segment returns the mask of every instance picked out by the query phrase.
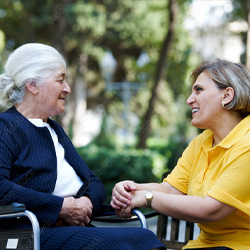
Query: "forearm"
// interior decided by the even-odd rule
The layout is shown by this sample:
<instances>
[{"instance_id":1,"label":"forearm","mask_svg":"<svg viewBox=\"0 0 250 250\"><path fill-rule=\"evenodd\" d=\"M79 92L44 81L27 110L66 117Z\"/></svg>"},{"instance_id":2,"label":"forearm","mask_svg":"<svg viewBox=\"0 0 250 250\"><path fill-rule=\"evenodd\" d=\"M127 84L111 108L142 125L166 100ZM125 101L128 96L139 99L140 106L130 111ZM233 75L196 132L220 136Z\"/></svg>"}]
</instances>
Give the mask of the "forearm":
<instances>
[{"instance_id":1,"label":"forearm","mask_svg":"<svg viewBox=\"0 0 250 250\"><path fill-rule=\"evenodd\" d=\"M165 194L158 192L154 192L154 197L151 204L152 208L162 214L168 215L175 218L195 222L206 222L210 221L207 211L206 212L205 200L203 197L193 196L189 196L185 195L181 196L177 195L171 195Z\"/></svg>"},{"instance_id":2,"label":"forearm","mask_svg":"<svg viewBox=\"0 0 250 250\"><path fill-rule=\"evenodd\" d=\"M135 185L138 191L149 190L157 191L162 192L164 192L164 187L159 183L135 183Z\"/></svg>"},{"instance_id":3,"label":"forearm","mask_svg":"<svg viewBox=\"0 0 250 250\"><path fill-rule=\"evenodd\" d=\"M3 180L0 182L0 186L5 188L4 189L0 196L1 205L10 204L14 202L17 202L25 204L26 208L34 213L37 217L40 223L54 224L56 221L61 209L63 201L63 198L49 194L37 191L23 187L19 185L8 180Z\"/></svg>"},{"instance_id":4,"label":"forearm","mask_svg":"<svg viewBox=\"0 0 250 250\"><path fill-rule=\"evenodd\" d=\"M235 208L231 207L216 200L208 196L204 197L185 195L176 195L153 191L153 199L151 204L152 208L162 214L168 215L175 218L195 222L201 223L208 222L217 221L227 216L235 210ZM146 206L145 192L141 191L140 198L135 198L134 206Z\"/></svg>"},{"instance_id":5,"label":"forearm","mask_svg":"<svg viewBox=\"0 0 250 250\"><path fill-rule=\"evenodd\" d=\"M141 183L143 184L135 183L135 184L138 191L143 191L147 190L156 191L169 194L184 194L172 186L168 183L167 182L163 182L161 183Z\"/></svg>"},{"instance_id":6,"label":"forearm","mask_svg":"<svg viewBox=\"0 0 250 250\"><path fill-rule=\"evenodd\" d=\"M88 189L87 188L86 194L90 199L93 205L93 211L95 214L95 211L99 210L104 201L106 197L106 192L102 183L100 182L91 182Z\"/></svg>"},{"instance_id":7,"label":"forearm","mask_svg":"<svg viewBox=\"0 0 250 250\"><path fill-rule=\"evenodd\" d=\"M116 184L112 192L112 197L111 204L114 209L127 208L125 207L130 206L132 198L132 192L135 191L142 192L148 190L159 192L166 194L171 194L182 195L184 194L166 182L158 183L141 183L143 184L136 183L132 181L124 181Z\"/></svg>"}]
</instances>

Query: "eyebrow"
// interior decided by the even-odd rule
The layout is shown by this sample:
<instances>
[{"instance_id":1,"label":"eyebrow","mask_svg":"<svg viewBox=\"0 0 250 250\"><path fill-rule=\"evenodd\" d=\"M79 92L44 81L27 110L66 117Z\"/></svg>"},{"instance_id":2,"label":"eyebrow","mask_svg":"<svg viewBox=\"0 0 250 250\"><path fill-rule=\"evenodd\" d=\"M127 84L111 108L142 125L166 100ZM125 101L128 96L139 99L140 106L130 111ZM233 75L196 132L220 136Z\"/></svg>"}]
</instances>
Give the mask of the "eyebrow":
<instances>
[{"instance_id":1,"label":"eyebrow","mask_svg":"<svg viewBox=\"0 0 250 250\"><path fill-rule=\"evenodd\" d=\"M66 76L66 74L64 73L59 73L57 76L56 74L56 78L61 77L65 78Z\"/></svg>"},{"instance_id":2,"label":"eyebrow","mask_svg":"<svg viewBox=\"0 0 250 250\"><path fill-rule=\"evenodd\" d=\"M197 90L198 87L200 87L200 84L195 84L197 85L194 85L192 89L195 90Z\"/></svg>"}]
</instances>

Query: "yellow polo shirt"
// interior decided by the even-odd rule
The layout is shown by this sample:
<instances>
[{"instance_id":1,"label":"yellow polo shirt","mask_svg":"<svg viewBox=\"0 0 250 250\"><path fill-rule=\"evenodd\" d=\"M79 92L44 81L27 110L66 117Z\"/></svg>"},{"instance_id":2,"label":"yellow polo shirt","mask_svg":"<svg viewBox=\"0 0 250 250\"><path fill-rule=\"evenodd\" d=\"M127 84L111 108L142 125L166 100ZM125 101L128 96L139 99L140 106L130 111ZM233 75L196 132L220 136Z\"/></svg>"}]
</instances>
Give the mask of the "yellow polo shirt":
<instances>
[{"instance_id":1,"label":"yellow polo shirt","mask_svg":"<svg viewBox=\"0 0 250 250\"><path fill-rule=\"evenodd\" d=\"M250 250L250 115L241 121L219 144L212 148L213 134L209 129L205 131L194 139L185 150L171 174L164 180L185 194L204 197L208 195L224 203L237 208L237 210L225 218L217 222L201 223L199 225L201 232L197 239L188 243L183 249L192 248L201 248L221 246L229 247L235 250Z\"/></svg>"}]
</instances>

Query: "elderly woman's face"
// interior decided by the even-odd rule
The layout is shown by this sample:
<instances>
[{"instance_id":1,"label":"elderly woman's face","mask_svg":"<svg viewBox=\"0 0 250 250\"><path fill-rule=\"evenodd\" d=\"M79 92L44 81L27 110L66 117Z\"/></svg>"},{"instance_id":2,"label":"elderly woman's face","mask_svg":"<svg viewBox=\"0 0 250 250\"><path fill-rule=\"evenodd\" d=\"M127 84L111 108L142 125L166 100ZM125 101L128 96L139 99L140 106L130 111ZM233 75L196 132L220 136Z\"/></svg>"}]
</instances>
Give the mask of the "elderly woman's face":
<instances>
[{"instance_id":1,"label":"elderly woman's face","mask_svg":"<svg viewBox=\"0 0 250 250\"><path fill-rule=\"evenodd\" d=\"M53 74L53 75L46 79L44 84L40 86L39 87L39 95L40 101L42 104L42 108L43 112L47 115L47 117L56 115L64 112L65 108L65 99L67 95L71 93L71 89L66 81L66 74L65 69L63 66L57 69Z\"/></svg>"},{"instance_id":2,"label":"elderly woman's face","mask_svg":"<svg viewBox=\"0 0 250 250\"><path fill-rule=\"evenodd\" d=\"M207 74L203 72L198 77L192 88L192 93L187 100L187 104L191 106L192 110L192 119L191 124L196 127L203 129L209 129L213 130L217 126L221 125L221 113L223 110L221 105L224 95L224 91L219 89L211 78Z\"/></svg>"}]
</instances>

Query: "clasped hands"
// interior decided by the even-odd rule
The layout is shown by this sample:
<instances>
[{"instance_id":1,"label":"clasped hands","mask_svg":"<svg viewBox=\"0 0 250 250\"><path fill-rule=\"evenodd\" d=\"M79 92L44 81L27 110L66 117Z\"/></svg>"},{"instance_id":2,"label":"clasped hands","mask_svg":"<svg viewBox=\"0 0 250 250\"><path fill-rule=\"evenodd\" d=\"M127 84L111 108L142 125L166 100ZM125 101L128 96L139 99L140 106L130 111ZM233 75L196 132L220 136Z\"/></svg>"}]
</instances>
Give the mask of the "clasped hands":
<instances>
[{"instance_id":1,"label":"clasped hands","mask_svg":"<svg viewBox=\"0 0 250 250\"><path fill-rule=\"evenodd\" d=\"M145 194L146 190L138 190L135 182L131 181L123 181L118 183L117 183L113 189L112 194L112 199L110 203L115 210L117 215L122 218L131 218L132 214L131 215L131 210L136 207L141 207L146 206ZM56 224L58 226L86 226L90 223L90 219L92 215L92 211L93 207L91 200L86 195L77 199L70 197L65 198L59 215Z\"/></svg>"},{"instance_id":2,"label":"clasped hands","mask_svg":"<svg viewBox=\"0 0 250 250\"><path fill-rule=\"evenodd\" d=\"M112 198L110 204L115 210L117 215L122 218L131 218L132 214L131 215L131 210L136 207L141 207L146 206L145 193L147 192L144 190L138 190L138 189L135 182L131 181L124 181L117 183L114 187L112 193Z\"/></svg>"},{"instance_id":3,"label":"clasped hands","mask_svg":"<svg viewBox=\"0 0 250 250\"><path fill-rule=\"evenodd\" d=\"M77 199L70 197L64 198L64 202L63 203L62 208L58 217L58 219L56 223L56 226L85 226L89 224L92 213L93 206L91 201L88 196L84 196Z\"/></svg>"}]
</instances>

